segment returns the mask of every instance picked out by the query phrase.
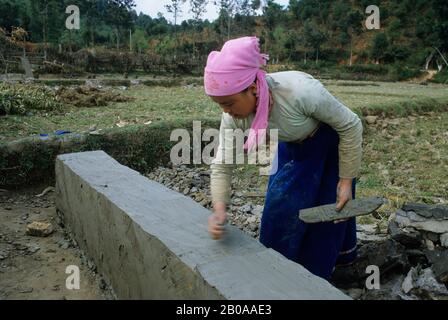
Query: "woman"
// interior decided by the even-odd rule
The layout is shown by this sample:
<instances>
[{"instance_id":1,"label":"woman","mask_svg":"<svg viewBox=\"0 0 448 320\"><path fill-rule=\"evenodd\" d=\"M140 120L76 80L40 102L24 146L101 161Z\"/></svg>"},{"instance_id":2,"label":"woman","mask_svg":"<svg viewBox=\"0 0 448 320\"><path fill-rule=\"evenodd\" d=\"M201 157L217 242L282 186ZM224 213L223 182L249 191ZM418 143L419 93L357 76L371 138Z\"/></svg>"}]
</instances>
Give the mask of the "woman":
<instances>
[{"instance_id":1,"label":"woman","mask_svg":"<svg viewBox=\"0 0 448 320\"><path fill-rule=\"evenodd\" d=\"M325 204L336 203L336 210L341 210L348 200L354 198L356 179L360 170L362 151L362 124L359 117L330 94L318 80L303 72L291 71L267 74L260 68L267 63L268 56L259 52L259 40L255 37L245 37L227 41L220 52L214 51L210 53L204 75L205 92L223 109L220 130L220 139L217 154L211 165L211 190L214 212L208 220L208 230L214 240L222 237L227 216L226 209L230 199L230 188L233 165L224 162L224 154L234 150L233 142L224 132L228 129L252 129L244 146L245 150L253 150L261 141L258 130L278 129L279 144L275 159L278 170L270 176L260 230L260 243L279 252L289 259L301 264L311 272L328 280L337 264L350 264L356 257L356 225L355 218L344 221L308 224L298 219L299 210Z\"/></svg>"}]
</instances>

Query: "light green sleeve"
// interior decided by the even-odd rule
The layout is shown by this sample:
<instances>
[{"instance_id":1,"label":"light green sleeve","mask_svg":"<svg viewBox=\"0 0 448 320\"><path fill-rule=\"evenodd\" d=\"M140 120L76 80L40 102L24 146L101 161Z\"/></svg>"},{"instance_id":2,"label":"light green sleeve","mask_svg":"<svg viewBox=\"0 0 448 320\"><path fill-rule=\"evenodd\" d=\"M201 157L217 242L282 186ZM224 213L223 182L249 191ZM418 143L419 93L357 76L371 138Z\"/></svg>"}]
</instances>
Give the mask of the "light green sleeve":
<instances>
[{"instance_id":1,"label":"light green sleeve","mask_svg":"<svg viewBox=\"0 0 448 320\"><path fill-rule=\"evenodd\" d=\"M221 201L227 204L230 202L230 193L232 174L235 167L234 162L226 161L226 156L233 155L236 149L233 142L233 137L225 132L226 129L236 129L236 126L231 117L223 113L221 120L219 138L219 144L217 149L216 156L212 161L210 168L211 168L211 188L212 204Z\"/></svg>"},{"instance_id":2,"label":"light green sleeve","mask_svg":"<svg viewBox=\"0 0 448 320\"><path fill-rule=\"evenodd\" d=\"M301 94L298 100L299 107L305 114L329 125L337 131L340 139L339 146L339 174L340 178L355 178L359 176L362 156L362 136L363 130L362 123L359 116L339 101L316 79L308 79L299 90L304 90L305 94Z\"/></svg>"}]
</instances>

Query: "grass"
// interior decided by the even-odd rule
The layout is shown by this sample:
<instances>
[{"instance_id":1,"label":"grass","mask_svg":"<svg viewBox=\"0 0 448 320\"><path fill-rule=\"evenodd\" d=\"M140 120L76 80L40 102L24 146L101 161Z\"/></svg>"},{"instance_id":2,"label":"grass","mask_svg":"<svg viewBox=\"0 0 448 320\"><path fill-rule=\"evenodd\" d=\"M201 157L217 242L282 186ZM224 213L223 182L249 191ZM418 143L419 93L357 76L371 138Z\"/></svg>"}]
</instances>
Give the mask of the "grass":
<instances>
[{"instance_id":1,"label":"grass","mask_svg":"<svg viewBox=\"0 0 448 320\"><path fill-rule=\"evenodd\" d=\"M165 121L194 120L219 117L218 109L198 88L189 89L182 87L152 87L141 86L133 87L127 91L112 89L122 94L137 98L134 102L114 103L104 107L95 107L87 108L67 107L63 113L43 113L30 116L16 116L0 117L0 141L9 141L18 138L43 133L49 133L61 129L77 132L88 131L90 127L96 125L97 129L114 128L119 122L123 125L142 124L150 122L151 124L160 123Z\"/></svg>"},{"instance_id":2,"label":"grass","mask_svg":"<svg viewBox=\"0 0 448 320\"><path fill-rule=\"evenodd\" d=\"M440 108L440 109L447 108L448 104L448 87L441 85L433 85L423 86L418 84L408 83L394 83L376 82L371 85L355 85L357 83L340 81L324 81L328 89L343 103L353 109L358 111L363 114L383 114L391 116L403 116L419 110L423 108L429 111ZM344 86L345 83L354 85L348 85Z\"/></svg>"},{"instance_id":3,"label":"grass","mask_svg":"<svg viewBox=\"0 0 448 320\"><path fill-rule=\"evenodd\" d=\"M367 196L374 193L387 195L389 199L393 199L399 204L406 201L415 201L433 203L448 200L448 112L438 114L433 113L423 116L399 118L398 124L391 124L384 128L382 124L389 123L387 119L374 126L368 126L365 136L364 157L362 172L362 177L359 184L360 193Z\"/></svg>"},{"instance_id":4,"label":"grass","mask_svg":"<svg viewBox=\"0 0 448 320\"><path fill-rule=\"evenodd\" d=\"M135 98L134 102L118 103L113 103L105 107L86 108L68 107L62 112L37 113L31 116L16 116L0 117L0 142L4 142L41 133L48 133L63 129L75 132L87 131L90 127L94 126L98 129L104 129L116 127L117 123L124 125L143 124L151 121L152 124L167 121L213 119L219 119L221 110L205 94L202 86L189 87L185 86L168 87L154 86L134 86L125 91L116 88L110 89ZM323 81L327 88L339 99L348 106L359 113L370 114L384 114L405 115L421 109L428 110L435 110L448 107L448 89L447 85L433 84L426 86L407 83Z\"/></svg>"}]
</instances>

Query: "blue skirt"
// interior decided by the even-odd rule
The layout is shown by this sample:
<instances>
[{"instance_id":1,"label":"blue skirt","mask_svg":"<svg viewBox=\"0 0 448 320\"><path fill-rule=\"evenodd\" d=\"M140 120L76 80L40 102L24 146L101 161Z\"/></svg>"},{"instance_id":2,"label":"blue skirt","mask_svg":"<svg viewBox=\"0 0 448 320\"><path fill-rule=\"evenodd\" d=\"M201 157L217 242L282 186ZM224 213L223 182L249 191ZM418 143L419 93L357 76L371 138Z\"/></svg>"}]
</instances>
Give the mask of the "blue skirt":
<instances>
[{"instance_id":1,"label":"blue skirt","mask_svg":"<svg viewBox=\"0 0 448 320\"><path fill-rule=\"evenodd\" d=\"M337 196L337 185L339 180L338 155L339 136L333 128L323 122L313 137L307 139L301 143L285 142L279 142L273 166L277 163L277 171L270 176L260 230L260 243L279 252L287 258L300 264L314 274L325 279L329 280L336 265L352 263L356 258L357 253L356 224L356 218L336 224L332 222L309 224L305 223L298 218L301 209L327 204L335 203ZM354 200L356 180L353 179L352 192Z\"/></svg>"}]
</instances>

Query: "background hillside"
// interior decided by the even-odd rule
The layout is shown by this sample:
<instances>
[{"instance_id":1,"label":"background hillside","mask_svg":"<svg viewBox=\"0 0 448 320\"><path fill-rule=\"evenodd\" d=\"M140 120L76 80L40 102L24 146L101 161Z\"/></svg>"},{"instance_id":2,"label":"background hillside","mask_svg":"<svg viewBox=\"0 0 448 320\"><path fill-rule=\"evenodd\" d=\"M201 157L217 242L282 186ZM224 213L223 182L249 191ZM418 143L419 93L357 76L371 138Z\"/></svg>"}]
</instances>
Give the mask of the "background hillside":
<instances>
[{"instance_id":1,"label":"background hillside","mask_svg":"<svg viewBox=\"0 0 448 320\"><path fill-rule=\"evenodd\" d=\"M55 58L64 59L59 54L70 54L88 49L84 55L75 56L75 60L85 60L83 65L97 65L87 62L88 55L99 56L102 49L115 49L149 57L146 66L181 63L177 71L200 70L210 50L218 49L228 39L245 35L256 35L260 37L263 50L271 55L271 64L299 64L303 67L341 66L392 65L401 72L409 71L408 76L413 76L412 69L422 69L430 59L429 68L443 67L445 63L435 48L445 55L448 51L448 2L444 0L413 0L391 1L365 0L291 0L285 9L274 1L246 0L226 0L214 1L220 17L214 21L202 20L206 0L187 0L195 18L178 23L181 13L180 6L185 0L171 0L170 16L152 17L134 10L135 4L133 0L0 0L0 26L4 37L14 40L14 31L19 26L28 33L21 39L15 39L15 43L27 43L27 48L43 52L45 59L54 52ZM81 12L81 29L72 31L65 29L65 8L72 3L78 5ZM376 5L380 8L381 30L366 30L365 21L369 15L364 12L368 5ZM127 64L125 70L132 69L133 62L116 60L118 65ZM371 66L367 71L380 73L384 71L381 67ZM144 70L145 62L139 61Z\"/></svg>"}]
</instances>

